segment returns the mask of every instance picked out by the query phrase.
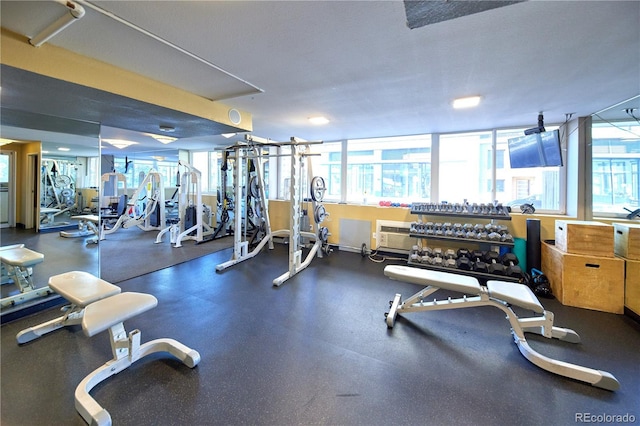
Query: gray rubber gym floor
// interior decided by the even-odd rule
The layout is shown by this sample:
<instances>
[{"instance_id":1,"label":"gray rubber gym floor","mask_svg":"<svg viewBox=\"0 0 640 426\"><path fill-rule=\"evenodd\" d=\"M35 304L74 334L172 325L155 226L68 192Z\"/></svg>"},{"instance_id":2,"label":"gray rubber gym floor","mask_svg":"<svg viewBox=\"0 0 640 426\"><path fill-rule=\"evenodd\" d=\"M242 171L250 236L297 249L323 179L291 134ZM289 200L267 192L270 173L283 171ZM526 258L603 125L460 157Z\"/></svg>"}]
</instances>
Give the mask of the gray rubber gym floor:
<instances>
[{"instance_id":1,"label":"gray rubber gym floor","mask_svg":"<svg viewBox=\"0 0 640 426\"><path fill-rule=\"evenodd\" d=\"M383 425L506 425L575 424L577 416L631 416L640 423L640 325L624 316L561 306L556 300L541 300L555 315L555 325L576 329L584 341L578 345L530 335L529 344L544 355L613 373L621 383L620 391L611 392L548 373L525 360L514 344L502 312L491 307L411 314L399 318L393 329L387 329L383 316L396 292L408 297L420 287L384 278L382 265L354 253L336 252L323 259L315 259L308 268L276 289L271 281L287 270L287 247L276 244L276 248L218 274L214 267L231 257L229 249L120 283L123 291L149 292L158 298L159 306L124 323L128 331L140 328L143 341L169 336L199 351L203 360L192 370L168 356L153 355L97 386L91 394L111 415L115 425ZM57 307L2 325L1 425L84 425L74 406L74 389L86 375L112 357L107 331L88 339L79 327L62 329L19 347L14 338L20 330L60 315Z\"/></svg>"}]
</instances>

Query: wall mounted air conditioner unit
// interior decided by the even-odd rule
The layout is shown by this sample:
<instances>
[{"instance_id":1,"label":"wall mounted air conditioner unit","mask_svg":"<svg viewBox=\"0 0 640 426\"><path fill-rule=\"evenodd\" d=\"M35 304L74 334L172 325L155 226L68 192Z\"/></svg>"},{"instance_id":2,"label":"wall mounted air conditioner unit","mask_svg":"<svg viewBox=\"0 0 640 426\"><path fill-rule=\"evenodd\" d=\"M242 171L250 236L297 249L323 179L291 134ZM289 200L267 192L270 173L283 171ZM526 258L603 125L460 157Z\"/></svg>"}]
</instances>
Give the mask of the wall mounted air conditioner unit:
<instances>
[{"instance_id":1,"label":"wall mounted air conditioner unit","mask_svg":"<svg viewBox=\"0 0 640 426\"><path fill-rule=\"evenodd\" d=\"M416 244L415 239L409 236L410 222L406 222L383 220L376 220L376 241L378 250L404 254L409 252L414 244Z\"/></svg>"}]
</instances>

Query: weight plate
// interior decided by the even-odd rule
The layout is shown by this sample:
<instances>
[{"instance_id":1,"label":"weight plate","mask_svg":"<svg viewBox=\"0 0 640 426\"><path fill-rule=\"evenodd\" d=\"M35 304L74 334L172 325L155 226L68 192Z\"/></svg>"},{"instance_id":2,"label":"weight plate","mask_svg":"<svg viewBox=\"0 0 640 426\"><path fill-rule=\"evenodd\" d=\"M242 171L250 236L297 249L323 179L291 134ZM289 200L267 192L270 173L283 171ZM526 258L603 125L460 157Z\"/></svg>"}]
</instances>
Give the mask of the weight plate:
<instances>
[{"instance_id":1,"label":"weight plate","mask_svg":"<svg viewBox=\"0 0 640 426\"><path fill-rule=\"evenodd\" d=\"M323 205L317 205L314 212L314 218L316 223L318 224L324 221L327 215L326 210Z\"/></svg>"},{"instance_id":2,"label":"weight plate","mask_svg":"<svg viewBox=\"0 0 640 426\"><path fill-rule=\"evenodd\" d=\"M320 176L315 176L311 182L311 194L312 200L319 202L323 200L326 191L326 187L324 179Z\"/></svg>"},{"instance_id":3,"label":"weight plate","mask_svg":"<svg viewBox=\"0 0 640 426\"><path fill-rule=\"evenodd\" d=\"M328 241L329 231L327 227L321 227L319 230L319 235L320 239L322 242L326 242Z\"/></svg>"},{"instance_id":4,"label":"weight plate","mask_svg":"<svg viewBox=\"0 0 640 426\"><path fill-rule=\"evenodd\" d=\"M55 178L55 185L58 187L65 187L70 185L71 183L71 178L65 175L61 175Z\"/></svg>"},{"instance_id":5,"label":"weight plate","mask_svg":"<svg viewBox=\"0 0 640 426\"><path fill-rule=\"evenodd\" d=\"M259 198L260 195L259 190L258 180L256 176L252 176L250 179L249 185L250 189L250 195L254 198Z\"/></svg>"},{"instance_id":6,"label":"weight plate","mask_svg":"<svg viewBox=\"0 0 640 426\"><path fill-rule=\"evenodd\" d=\"M67 188L66 188L61 191L61 195L64 197L72 197L73 195L73 191L71 189Z\"/></svg>"}]
</instances>

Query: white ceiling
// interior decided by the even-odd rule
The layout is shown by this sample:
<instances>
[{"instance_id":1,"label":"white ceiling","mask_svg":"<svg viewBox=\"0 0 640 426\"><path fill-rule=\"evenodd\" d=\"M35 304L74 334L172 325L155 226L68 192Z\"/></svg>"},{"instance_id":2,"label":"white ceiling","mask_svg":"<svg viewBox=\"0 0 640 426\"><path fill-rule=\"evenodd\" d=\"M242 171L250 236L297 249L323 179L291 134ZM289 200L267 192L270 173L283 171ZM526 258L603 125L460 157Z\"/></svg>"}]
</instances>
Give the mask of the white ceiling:
<instances>
[{"instance_id":1,"label":"white ceiling","mask_svg":"<svg viewBox=\"0 0 640 426\"><path fill-rule=\"evenodd\" d=\"M527 1L409 30L403 1L264 1L81 1L87 14L48 42L253 113L254 135L281 141L294 136L309 140L320 140L474 130L515 126L534 127L539 112L543 112L546 123L562 123L570 112L574 117L587 116L640 94L640 1ZM1 1L2 26L31 38L65 12L65 8L54 1ZM212 67L94 10L93 4L165 40L218 67ZM229 140L206 133L180 140L181 147L199 147L229 144ZM482 105L472 110L452 110L451 100L466 95L482 95ZM316 115L324 115L332 121L324 126L312 126L307 119ZM616 107L608 119L622 114L622 107ZM640 109L640 98L636 98L630 106Z\"/></svg>"}]
</instances>

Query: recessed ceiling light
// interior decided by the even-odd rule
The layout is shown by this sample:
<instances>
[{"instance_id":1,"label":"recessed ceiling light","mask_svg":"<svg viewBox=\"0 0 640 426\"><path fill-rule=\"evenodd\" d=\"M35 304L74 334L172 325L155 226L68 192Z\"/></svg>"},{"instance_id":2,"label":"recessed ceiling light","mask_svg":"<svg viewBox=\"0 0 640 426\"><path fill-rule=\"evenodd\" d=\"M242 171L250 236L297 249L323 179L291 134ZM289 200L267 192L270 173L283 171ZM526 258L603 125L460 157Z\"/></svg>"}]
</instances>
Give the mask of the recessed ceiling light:
<instances>
[{"instance_id":1,"label":"recessed ceiling light","mask_svg":"<svg viewBox=\"0 0 640 426\"><path fill-rule=\"evenodd\" d=\"M146 135L151 137L158 141L159 142L164 144L168 144L177 140L177 138L163 135L159 135L148 133L146 133Z\"/></svg>"},{"instance_id":2,"label":"recessed ceiling light","mask_svg":"<svg viewBox=\"0 0 640 426\"><path fill-rule=\"evenodd\" d=\"M318 116L314 117L310 117L309 120L312 124L316 125L320 125L329 123L329 121L326 117L322 116Z\"/></svg>"},{"instance_id":3,"label":"recessed ceiling light","mask_svg":"<svg viewBox=\"0 0 640 426\"><path fill-rule=\"evenodd\" d=\"M57 148L58 151L62 151L66 152L70 151L70 148L62 147Z\"/></svg>"},{"instance_id":4,"label":"recessed ceiling light","mask_svg":"<svg viewBox=\"0 0 640 426\"><path fill-rule=\"evenodd\" d=\"M119 149L122 149L127 147L131 145L137 144L137 142L119 139L103 139L103 141L104 141Z\"/></svg>"},{"instance_id":5,"label":"recessed ceiling light","mask_svg":"<svg viewBox=\"0 0 640 426\"><path fill-rule=\"evenodd\" d=\"M453 101L453 108L458 109L468 108L477 106L479 104L480 100L480 96L472 96L468 97L458 98Z\"/></svg>"},{"instance_id":6,"label":"recessed ceiling light","mask_svg":"<svg viewBox=\"0 0 640 426\"><path fill-rule=\"evenodd\" d=\"M224 137L224 138L228 138L227 139L232 137L236 135L236 133L224 133L220 135Z\"/></svg>"},{"instance_id":7,"label":"recessed ceiling light","mask_svg":"<svg viewBox=\"0 0 640 426\"><path fill-rule=\"evenodd\" d=\"M159 130L166 133L170 133L175 131L175 128L171 126L165 125L160 125L159 128Z\"/></svg>"}]
</instances>

